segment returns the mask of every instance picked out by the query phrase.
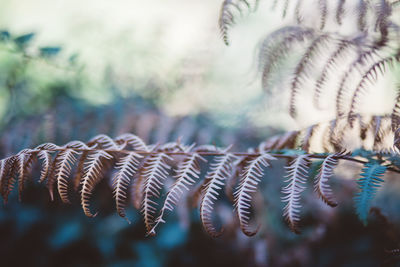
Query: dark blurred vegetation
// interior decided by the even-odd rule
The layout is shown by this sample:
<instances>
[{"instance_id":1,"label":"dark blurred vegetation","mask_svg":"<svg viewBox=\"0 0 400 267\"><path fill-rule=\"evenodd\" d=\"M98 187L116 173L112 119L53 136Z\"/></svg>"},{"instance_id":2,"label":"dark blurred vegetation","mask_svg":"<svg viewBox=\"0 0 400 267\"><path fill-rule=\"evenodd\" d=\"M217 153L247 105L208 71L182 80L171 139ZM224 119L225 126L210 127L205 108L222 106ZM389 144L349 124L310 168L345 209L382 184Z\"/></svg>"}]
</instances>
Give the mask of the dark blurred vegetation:
<instances>
[{"instance_id":1,"label":"dark blurred vegetation","mask_svg":"<svg viewBox=\"0 0 400 267\"><path fill-rule=\"evenodd\" d=\"M0 257L2 266L127 266L337 266L398 266L397 258L384 251L400 247L400 208L399 181L394 177L387 177L387 184L377 197L368 226L364 227L354 214L352 198L356 185L354 180L335 179L333 187L340 204L336 209L327 208L309 192L305 196L306 203L302 223L303 234L295 235L289 230L281 215L282 207L280 191L283 181L283 161L264 178L260 193L256 197L255 213L262 226L261 232L252 238L245 237L237 227L237 222L231 212L232 206L226 198L217 208L226 232L221 238L212 239L203 232L197 211L178 210L167 224L163 225L156 237L145 237L144 227L138 212L130 208L127 213L132 225L116 215L111 191L105 179L96 190L94 204L101 211L95 219L86 218L80 208L78 199L74 200L72 205L64 205L57 199L51 203L45 187L32 182L28 185L20 204L14 191L9 203L0 210ZM45 142L62 144L72 140L86 140L99 133L115 136L124 132L133 132L149 143L172 141L182 136L182 142L223 146L235 144L234 150L245 150L249 147L254 147L268 135L276 134L277 129L256 129L247 124L235 129L224 128L213 123L210 114L201 114L194 116L168 117L158 105L160 99L157 86L148 83L148 88L141 88L155 93L144 96L139 94L121 95L113 82L112 69L104 79L105 90L112 100L109 104L101 105L88 102L81 96L87 83L84 66L77 55L64 55L61 47L34 47L29 44L36 35L29 33L18 37L4 30L0 34L0 133L0 152L2 158L21 149ZM357 171L348 166L346 170L347 176L356 175Z\"/></svg>"}]
</instances>

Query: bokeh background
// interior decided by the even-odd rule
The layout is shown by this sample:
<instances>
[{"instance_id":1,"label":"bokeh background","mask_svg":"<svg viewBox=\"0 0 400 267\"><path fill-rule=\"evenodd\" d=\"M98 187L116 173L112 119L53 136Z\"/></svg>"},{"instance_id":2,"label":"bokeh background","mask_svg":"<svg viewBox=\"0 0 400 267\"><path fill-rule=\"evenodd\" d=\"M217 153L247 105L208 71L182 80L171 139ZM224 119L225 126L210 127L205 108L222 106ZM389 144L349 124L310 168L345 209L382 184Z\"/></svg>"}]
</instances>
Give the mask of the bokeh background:
<instances>
[{"instance_id":1,"label":"bokeh background","mask_svg":"<svg viewBox=\"0 0 400 267\"><path fill-rule=\"evenodd\" d=\"M227 48L221 40L217 24L221 0L152 0L144 1L68 0L1 0L0 5L0 150L1 157L44 142L62 144L75 139L84 141L97 134L103 133L112 136L131 131L150 143L170 141L182 137L182 142L223 146L234 144L234 151L256 146L267 137L286 130L298 129L331 116L329 112L316 114L311 111L301 120L295 121L288 116L284 98L273 98L262 91L257 70L257 48L264 35L282 25L278 15L269 11L269 3L264 3L254 15L241 17L231 34L232 44ZM105 181L97 187L94 201L100 212L96 218L86 218L80 208L78 198L69 207L58 200L50 202L46 188L34 182L30 183L21 201L13 193L8 204L0 209L0 258L3 266L131 266L203 266L207 265L232 266L376 266L383 262L394 265L397 261L386 254L384 250L398 247L398 232L400 219L398 181L389 175L390 186L384 187L374 203L378 208L371 213L370 224L365 228L354 215L352 197L356 185L353 179L360 170L359 166L343 166L341 175L350 179L335 179L333 185L341 208L331 209L318 202L311 191L306 194L302 235L297 236L290 232L281 215L280 189L283 182L283 162L278 162L273 170L267 174L256 197L257 217L262 223L261 233L252 238L246 237L238 230L228 198L223 200L217 210L226 229L225 236L213 240L202 231L197 210L181 210L169 217L170 221L161 227L157 237L146 237L139 213L131 208L127 212L131 225L115 214L111 191Z\"/></svg>"}]
</instances>

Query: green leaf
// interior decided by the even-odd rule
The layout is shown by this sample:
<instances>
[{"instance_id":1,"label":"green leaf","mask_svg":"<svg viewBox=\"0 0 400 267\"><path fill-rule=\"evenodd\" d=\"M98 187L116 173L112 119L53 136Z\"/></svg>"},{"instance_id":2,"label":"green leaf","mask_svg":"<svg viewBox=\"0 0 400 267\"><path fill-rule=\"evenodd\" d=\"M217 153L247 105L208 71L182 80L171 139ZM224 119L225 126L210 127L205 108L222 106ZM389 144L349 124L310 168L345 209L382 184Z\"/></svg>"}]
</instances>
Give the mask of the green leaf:
<instances>
[{"instance_id":1,"label":"green leaf","mask_svg":"<svg viewBox=\"0 0 400 267\"><path fill-rule=\"evenodd\" d=\"M11 36L9 32L7 31L0 31L0 41L7 41L9 40Z\"/></svg>"},{"instance_id":2,"label":"green leaf","mask_svg":"<svg viewBox=\"0 0 400 267\"><path fill-rule=\"evenodd\" d=\"M40 55L44 57L53 57L59 54L61 50L61 47L57 47L57 46L52 47L48 46L50 47L41 47L40 50Z\"/></svg>"},{"instance_id":3,"label":"green leaf","mask_svg":"<svg viewBox=\"0 0 400 267\"><path fill-rule=\"evenodd\" d=\"M26 34L19 36L14 39L14 42L20 47L24 47L30 43L33 39L35 35L35 33L29 33L27 34Z\"/></svg>"},{"instance_id":4,"label":"green leaf","mask_svg":"<svg viewBox=\"0 0 400 267\"><path fill-rule=\"evenodd\" d=\"M375 196L378 189L385 180L381 179L381 178L386 171L388 167L380 165L380 163L376 161L370 161L364 165L364 167L362 170L361 177L357 181L360 191L356 193L354 199L356 208L356 212L359 218L363 223L365 225L367 225L367 219L372 200Z\"/></svg>"}]
</instances>

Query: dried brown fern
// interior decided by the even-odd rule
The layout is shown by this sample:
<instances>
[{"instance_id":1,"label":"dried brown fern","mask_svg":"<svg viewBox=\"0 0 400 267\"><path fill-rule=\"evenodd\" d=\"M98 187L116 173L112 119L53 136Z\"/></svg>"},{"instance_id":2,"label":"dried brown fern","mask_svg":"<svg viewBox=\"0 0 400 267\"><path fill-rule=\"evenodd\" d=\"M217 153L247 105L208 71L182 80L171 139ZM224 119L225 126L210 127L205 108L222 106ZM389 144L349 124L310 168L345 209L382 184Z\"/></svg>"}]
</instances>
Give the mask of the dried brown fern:
<instances>
[{"instance_id":1,"label":"dried brown fern","mask_svg":"<svg viewBox=\"0 0 400 267\"><path fill-rule=\"evenodd\" d=\"M123 134L114 139L106 135L98 135L86 142L73 141L61 146L46 143L31 149L25 149L0 161L0 191L5 203L17 182L20 197L27 179L32 177L30 170L36 159L41 161L39 182L47 181L50 197L53 201L55 186L62 202L69 203L70 183L77 191L80 187L80 200L83 211L89 217L96 216L90 210L89 203L97 185L112 169L116 170L110 183L118 214L125 219L125 207L129 198L142 214L148 235L154 235L159 224L165 222L165 213L172 210L181 201L190 201L193 206L199 206L201 220L206 232L213 236L219 236L223 230L218 230L213 218L218 200L226 184L228 199L233 194L234 207L231 211L237 213L239 225L244 234L251 236L257 233L258 227L254 230L250 228L251 201L272 160L284 159L289 162L286 184L282 189L282 200L286 204L283 214L293 232L299 232L301 195L309 183L309 167L314 160L323 161L315 180L314 187L318 197L327 205L337 206L333 193L328 183L339 161L344 160L365 166L358 181L359 189L355 197L358 215L365 223L371 202L378 188L383 181L382 177L386 171L400 173L398 161L400 144L399 115L399 104L397 99L391 115L368 117L357 113L361 95L366 89L366 83L376 81L378 72L385 73L385 64L399 62L399 26L393 18L398 1L359 0L355 8L356 13L349 12L348 1L338 0L333 15L330 1L319 0L315 9L304 10L303 1L281 1L284 18L293 6L296 24L279 29L266 38L261 47L259 67L262 77L262 84L265 90L270 91L272 73L279 68L279 64L295 50L303 51L294 67L291 79L290 114L296 116L296 99L303 89L303 81L311 71L315 74L314 102L317 106L327 87L327 78L332 79L334 68L347 53L354 53L355 57L348 65L345 71L339 73L339 83L336 89L336 118L330 122L317 124L300 131L291 131L263 142L255 149L250 149L246 152L231 152L230 147L223 149L208 145L198 146L186 146L180 141L148 145L135 134ZM225 0L221 9L220 27L224 40L228 44L228 30L235 22L235 16L245 9L254 9L259 1L237 0ZM347 35L337 31L326 31L328 23L335 23L339 28L346 16L351 16L356 26L354 33ZM357 71L362 77L353 92L349 87L348 81ZM346 139L351 132L361 145L350 149L346 147ZM310 24L307 15L310 11L317 16L319 23ZM346 110L346 99L350 89L352 93L350 108ZM314 143L320 143L321 153L314 153ZM314 62L324 59L321 70L314 66ZM211 158L211 164L199 165L203 158ZM160 209L156 209L165 192L165 198ZM342 153L342 150L358 149L352 153ZM322 132L320 140L316 140L316 134ZM206 174L202 180L201 172ZM167 188L168 181L172 186ZM390 138L389 144L384 143Z\"/></svg>"},{"instance_id":2,"label":"dried brown fern","mask_svg":"<svg viewBox=\"0 0 400 267\"><path fill-rule=\"evenodd\" d=\"M25 149L16 154L0 161L0 189L5 202L17 181L21 192L23 183L33 175L27 170L36 162L32 160L35 156L44 160L40 165L40 182L47 176L50 195L54 199L52 187L57 183L57 190L62 202L70 202L68 197L71 171L83 163L84 169L81 177L81 205L85 214L89 217L96 216L90 211L89 202L97 183L105 177L104 173L115 166L116 171L110 184L114 197L118 214L125 219L125 208L129 194L143 192L140 205L136 207L142 212L148 234L154 235L159 224L165 222L165 211L172 211L181 199L200 205L200 217L206 231L214 237L222 233L214 225L213 215L217 199L223 191L226 181L232 174L232 170L245 163L244 171L239 174L240 183L234 185L234 211L238 216L240 226L244 234L251 236L257 233L258 229L251 230L249 225L250 219L252 195L264 176L264 170L269 167L271 161L281 158L293 160L288 169L288 184L283 190L283 201L287 204L284 213L293 231L298 232L298 223L300 219L300 195L306 183L309 161L325 159L315 181L315 190L325 203L335 207L335 202L328 181L339 160L345 160L366 165L368 162L350 154L339 153L327 154L303 154L298 151L283 154L281 149L291 145L295 137L299 138L301 132L293 132L269 144L264 142L256 149L251 149L247 152L228 152L229 148L222 149L211 146L186 146L177 141L158 146L147 145L136 136L126 134L139 145L126 146L129 142L122 141L121 136L114 139L104 135L97 136L86 143L74 141L62 146L47 143L32 149ZM400 172L396 163L392 163L393 154L380 152L378 157L385 163L384 167L391 171ZM206 176L198 184L197 188L193 186L199 178L203 168L198 164L204 157L213 157L212 164L203 167L209 169ZM389 133L377 129L377 121L391 119L387 117L373 119L366 126L374 130L381 140ZM157 216L157 207L161 193L166 190L165 199ZM143 177L138 186L139 190L129 190L129 188L139 177ZM166 188L166 180L174 181L172 187ZM87 152L88 157L82 157L78 160L76 156ZM370 152L371 157L376 157L374 153ZM312 130L307 137L312 136Z\"/></svg>"},{"instance_id":3,"label":"dried brown fern","mask_svg":"<svg viewBox=\"0 0 400 267\"><path fill-rule=\"evenodd\" d=\"M320 168L318 175L316 176L314 188L320 198L327 204L332 207L337 206L337 202L334 198L330 187L328 183L330 178L333 176L333 172L334 168L338 165L338 158L344 154L342 153L336 153L332 154L325 158Z\"/></svg>"},{"instance_id":4,"label":"dried brown fern","mask_svg":"<svg viewBox=\"0 0 400 267\"><path fill-rule=\"evenodd\" d=\"M287 168L287 179L285 182L289 183L282 189L283 196L282 199L286 204L284 208L284 215L289 224L290 228L296 233L299 233L299 229L298 225L300 218L300 207L301 209L300 198L301 194L305 189L306 181L308 176L307 172L309 161L308 155L301 155L294 159Z\"/></svg>"},{"instance_id":5,"label":"dried brown fern","mask_svg":"<svg viewBox=\"0 0 400 267\"><path fill-rule=\"evenodd\" d=\"M395 18L399 13L395 2L384 0L360 0L354 5L350 5L349 1L339 0L330 2L325 0L319 0L317 5L307 10L303 9L304 1L297 1L294 7L295 23L277 30L266 37L261 46L259 57L259 70L261 74L262 87L268 92L272 91L271 76L289 56L293 58L299 49L304 48L301 57L294 66L290 79L290 87L289 112L292 117L297 117L297 97L304 89L303 81L317 77L314 81L314 103L317 108L321 108L319 101L325 90L334 90L336 94L336 110L337 118L346 117L352 122L359 105L362 104L361 96L378 78L378 71L382 73L386 72L385 66L399 63L400 59L398 55L399 45L400 26ZM355 60L347 64L347 68L343 71L335 69L344 56L356 54ZM344 18L353 21L355 26L352 33L343 33L341 26ZM334 87L326 85L328 79L339 78L339 84ZM283 4L283 13L286 14L292 1L276 1ZM357 73L361 75L358 85L353 89L350 85ZM327 23L337 26L335 30L326 30ZM322 69L317 69L315 65L325 61ZM350 101L351 106L346 105ZM329 56L325 57L328 51ZM318 19L319 23L314 22Z\"/></svg>"},{"instance_id":6,"label":"dried brown fern","mask_svg":"<svg viewBox=\"0 0 400 267\"><path fill-rule=\"evenodd\" d=\"M201 220L205 229L207 233L214 237L218 236L223 232L216 230L213 224L212 214L214 207L216 201L220 191L224 185L227 177L230 176L232 168L232 163L236 158L232 153L228 153L216 157L211 165L210 171L207 173L206 180L208 181L202 193L202 198L200 204L200 212Z\"/></svg>"},{"instance_id":7,"label":"dried brown fern","mask_svg":"<svg viewBox=\"0 0 400 267\"><path fill-rule=\"evenodd\" d=\"M254 230L249 230L250 210L251 202L252 198L252 194L257 191L257 186L263 176L263 169L269 166L269 161L277 159L266 153L264 153L250 160L249 160L246 167L243 172L242 179L237 189L234 194L235 207L239 220L240 226L243 232L244 233L249 236L253 236L257 233L258 229Z\"/></svg>"},{"instance_id":8,"label":"dried brown fern","mask_svg":"<svg viewBox=\"0 0 400 267\"><path fill-rule=\"evenodd\" d=\"M325 153L333 153L360 148L372 149L377 152L390 152L399 153L397 147L400 141L396 136L398 128L393 131L393 114L375 116L356 114L354 116L354 123L350 124L347 118L334 119L328 122L317 123L306 128L300 131L292 131L279 135L273 136L260 144L260 149L263 150L300 149L309 152L313 152L317 151ZM360 147L352 147L351 144L360 144ZM366 138L368 134L371 138Z\"/></svg>"},{"instance_id":9,"label":"dried brown fern","mask_svg":"<svg viewBox=\"0 0 400 267\"><path fill-rule=\"evenodd\" d=\"M116 207L118 214L122 217L126 217L124 208L126 204L127 196L127 191L130 184L131 179L137 171L139 164L139 160L144 157L134 152L130 152L119 160L116 164L116 167L118 170L115 176L114 176L112 184L114 196L116 203Z\"/></svg>"},{"instance_id":10,"label":"dried brown fern","mask_svg":"<svg viewBox=\"0 0 400 267\"><path fill-rule=\"evenodd\" d=\"M233 26L236 22L235 23L237 12L240 15L242 15L244 9L252 10L256 10L259 2L259 0L224 0L221 7L219 21L219 26L222 37L226 45L229 45L229 41L228 32L229 28Z\"/></svg>"}]
</instances>

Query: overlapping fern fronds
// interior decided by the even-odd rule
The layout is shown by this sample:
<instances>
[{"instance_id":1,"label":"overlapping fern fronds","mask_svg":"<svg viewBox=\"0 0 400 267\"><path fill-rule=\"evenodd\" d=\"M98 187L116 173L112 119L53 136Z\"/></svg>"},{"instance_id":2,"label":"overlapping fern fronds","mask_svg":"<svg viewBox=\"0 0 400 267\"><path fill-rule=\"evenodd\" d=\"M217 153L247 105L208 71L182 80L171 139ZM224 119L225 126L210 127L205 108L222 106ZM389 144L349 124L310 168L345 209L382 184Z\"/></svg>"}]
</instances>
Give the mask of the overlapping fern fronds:
<instances>
[{"instance_id":1,"label":"overlapping fern fronds","mask_svg":"<svg viewBox=\"0 0 400 267\"><path fill-rule=\"evenodd\" d=\"M393 118L393 114L375 116L356 114L354 116L354 121L352 125L348 122L347 118L337 118L327 122L318 123L301 130L292 131L279 135L274 136L260 144L260 148L267 150L296 149L301 149L308 152L316 152L337 153L346 150L352 150L360 148L382 153L399 153L400 145L400 140L398 136L399 132L398 128L392 129L398 126L398 118Z\"/></svg>"},{"instance_id":2,"label":"overlapping fern fronds","mask_svg":"<svg viewBox=\"0 0 400 267\"><path fill-rule=\"evenodd\" d=\"M383 74L388 66L400 60L400 51L398 39L400 28L392 18L396 8L392 2L386 0L376 1L359 0L352 8L357 11L354 20L354 32L346 36L339 31L326 31L328 23L340 26L349 9L348 2L339 0L333 10L331 3L325 0L318 1L318 24L310 23L303 7L304 1L279 1L283 6L283 16L294 6L297 25L279 29L266 38L261 48L259 68L262 73L262 83L266 90L270 90L272 73L278 69L280 62L298 47L303 48L303 52L293 69L293 74L288 81L290 89L290 115L297 115L297 98L311 72L317 74L313 83L314 103L318 108L327 88L328 79L332 79L333 71L342 59L351 56L344 72L340 70L335 100L337 117L329 123L313 125L302 131L293 131L273 138L246 152L234 152L227 148L220 148L208 145L186 145L179 141L162 144L149 145L134 134L123 134L113 139L106 135L98 135L86 142L73 141L61 146L49 143L43 144L31 149L25 149L0 161L0 193L6 202L17 182L20 198L26 181L35 175L32 166L40 162L39 182L46 183L52 201L58 196L63 203L70 203L69 195L76 191L80 194L80 200L83 211L89 218L97 215L90 210L90 201L97 184L109 177L117 212L121 217L126 218L125 208L129 199L142 214L148 236L156 234L158 226L166 221L166 215L184 200L199 206L201 220L206 232L215 237L222 233L215 224L215 211L224 189L232 203L232 212L237 215L239 227L248 237L256 234L259 228L251 229L250 222L253 197L273 161L283 159L289 162L285 184L282 189L283 215L293 232L299 232L301 221L302 194L309 184L314 184L316 195L326 204L333 207L337 205L329 182L338 163L343 160L365 165L358 182L360 191L355 197L356 211L362 221L366 222L370 204L382 181L383 174L387 171L400 173L399 159L400 137L400 111L399 96L390 115L367 117L358 114L358 107L367 88L367 84L376 80L379 73ZM228 30L235 22L236 13L255 8L259 1L239 0L225 0L221 11L220 26L224 40L228 44ZM347 134L354 132L361 150L350 153L346 142ZM316 160L323 161L316 177L310 177L309 166ZM356 71L361 77L353 91L349 86L349 81ZM315 135L321 131L318 150L314 148ZM314 63L322 59L322 68L318 68Z\"/></svg>"},{"instance_id":3,"label":"overlapping fern fronds","mask_svg":"<svg viewBox=\"0 0 400 267\"><path fill-rule=\"evenodd\" d=\"M138 137L132 134L124 134L113 139L105 135L96 136L87 142L73 141L61 146L47 143L32 149L25 149L0 161L0 188L5 202L17 182L20 195L27 179L33 179L32 167L37 161L41 169L37 180L42 183L46 182L51 198L55 198L55 187L62 202L69 203L69 195L75 191L79 192L84 213L89 217L96 216L90 209L90 200L96 186L102 179L112 176L110 184L113 193L118 214L125 219L125 207L129 198L134 199L137 205L133 205L141 211L148 234L155 235L158 225L166 221L166 211L173 211L180 201L188 201L199 203L201 220L207 232L214 237L221 233L214 225L213 212L221 195L227 179L233 175L233 170L244 169L239 174L239 183L233 191L233 210L238 216L239 226L246 235L251 236L257 233L258 228L250 230L250 222L252 197L272 162L278 159L286 159L292 162L288 167L287 185L282 189L285 206L284 214L292 230L298 233L299 229L301 200L300 195L307 184L309 163L314 160L324 160L314 182L317 195L328 205L333 206L337 204L333 199L333 193L328 183L340 159L365 164L365 168L362 175L367 183L359 183L362 191L356 201L360 208L356 208L362 220L366 219L365 214L369 208L369 203L376 190L377 180L385 170L400 172L395 160L398 156L391 154L377 154L369 151L366 160L359 159L358 154L341 153L303 154L298 151L289 154L287 150L271 150L262 145L247 152L235 152L209 145L197 146L187 146L178 141L159 145L147 145ZM371 166L370 161L379 158L380 164ZM167 182L172 180L172 186L167 188ZM193 193L200 188L199 194ZM212 163L207 165L206 159ZM206 174L202 180L202 173ZM161 200L162 205L158 208Z\"/></svg>"},{"instance_id":4,"label":"overlapping fern fronds","mask_svg":"<svg viewBox=\"0 0 400 267\"><path fill-rule=\"evenodd\" d=\"M275 1L281 4L284 15L290 8L294 9L292 24L280 28L268 35L263 42L259 54L259 70L261 74L262 87L269 93L273 85L273 74L279 70L282 65L288 62L292 65L293 71L287 77L286 86L290 92L289 113L295 119L298 114L298 96L306 91L313 93L313 101L315 108L322 109L321 99L326 95L326 91L334 90L335 96L334 104L337 118L347 117L350 124L354 123L355 115L360 112L360 107L363 103L363 98L373 84L384 76L396 63L400 63L400 27L398 19L400 10L396 1L380 0L341 1L343 0L330 1L322 0L317 2L303 0L291 1ZM222 23L221 30L223 36L227 39L227 29L232 23ZM344 19L348 20L344 30L342 23ZM223 10L230 10L227 6L223 4ZM297 62L292 63L294 58L298 58ZM339 82L332 85L335 80Z\"/></svg>"}]
</instances>

